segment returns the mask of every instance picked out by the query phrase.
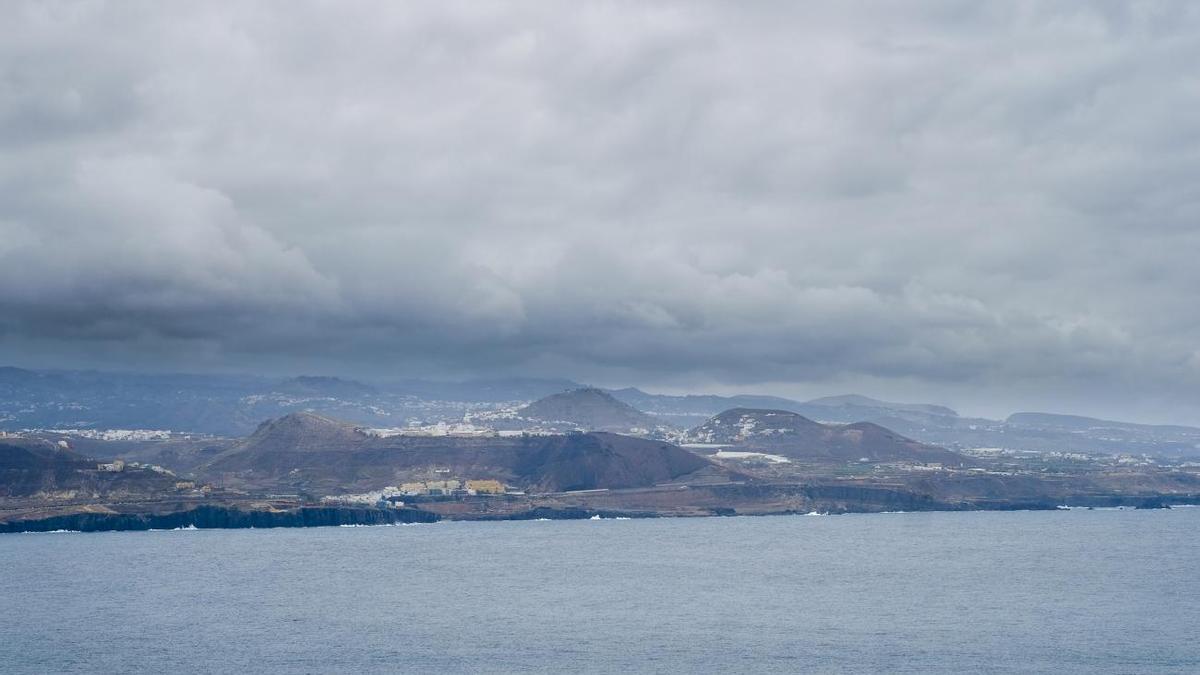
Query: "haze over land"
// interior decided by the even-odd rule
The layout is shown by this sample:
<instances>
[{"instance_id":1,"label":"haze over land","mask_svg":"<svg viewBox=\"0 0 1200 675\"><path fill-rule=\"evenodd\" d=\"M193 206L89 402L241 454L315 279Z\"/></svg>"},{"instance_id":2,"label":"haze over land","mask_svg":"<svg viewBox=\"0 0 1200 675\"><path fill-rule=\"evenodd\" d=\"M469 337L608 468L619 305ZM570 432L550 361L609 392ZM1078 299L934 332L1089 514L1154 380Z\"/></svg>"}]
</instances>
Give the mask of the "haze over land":
<instances>
[{"instance_id":1,"label":"haze over land","mask_svg":"<svg viewBox=\"0 0 1200 675\"><path fill-rule=\"evenodd\" d=\"M1200 85L1200 8L1189 2L928 2L734 5L695 3L512 6L476 2L328 5L290 2L285 14L267 6L9 2L0 11L0 364L177 372L467 377L523 374L678 393L768 393L803 399L854 390L889 400L930 401L998 419L1024 409L1156 422L1200 423L1199 199Z\"/></svg>"}]
</instances>

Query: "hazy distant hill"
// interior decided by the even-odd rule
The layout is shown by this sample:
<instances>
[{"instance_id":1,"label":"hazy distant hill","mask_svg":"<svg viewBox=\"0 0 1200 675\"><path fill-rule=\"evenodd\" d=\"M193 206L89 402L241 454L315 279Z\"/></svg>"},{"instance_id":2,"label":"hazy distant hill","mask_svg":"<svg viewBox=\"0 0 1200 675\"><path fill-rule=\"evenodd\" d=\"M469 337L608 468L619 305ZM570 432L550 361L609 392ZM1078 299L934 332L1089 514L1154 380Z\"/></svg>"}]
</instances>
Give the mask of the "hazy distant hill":
<instances>
[{"instance_id":1,"label":"hazy distant hill","mask_svg":"<svg viewBox=\"0 0 1200 675\"><path fill-rule=\"evenodd\" d=\"M629 387L621 389L607 390L613 397L653 416L663 422L686 428L694 426L699 422L724 410L736 407L780 409L790 410L802 404L789 399L772 396L744 395L729 396L709 395L673 395L651 394L636 388Z\"/></svg>"},{"instance_id":2,"label":"hazy distant hill","mask_svg":"<svg viewBox=\"0 0 1200 675\"><path fill-rule=\"evenodd\" d=\"M967 463L966 458L951 451L917 442L871 422L859 422L846 425L822 424L790 411L737 408L723 412L688 433L689 440L699 443L728 445L740 448L753 448L798 460L824 460L847 462L858 460L932 462L955 466Z\"/></svg>"},{"instance_id":3,"label":"hazy distant hill","mask_svg":"<svg viewBox=\"0 0 1200 675\"><path fill-rule=\"evenodd\" d=\"M651 430L663 425L663 421L640 411L602 390L594 388L582 388L571 391L554 394L534 402L518 410L517 414L523 419L539 421L548 426L556 427L575 428L592 431L628 432L632 430Z\"/></svg>"},{"instance_id":4,"label":"hazy distant hill","mask_svg":"<svg viewBox=\"0 0 1200 675\"><path fill-rule=\"evenodd\" d=\"M235 436L251 433L261 420L308 410L369 426L398 427L412 422L460 421L466 412L484 407L531 400L580 386L568 380L543 380L531 378L492 379L462 382L440 382L421 380L392 380L377 384L324 376L303 376L285 379L222 375L154 374L84 371L37 371L0 366L0 429L156 429Z\"/></svg>"},{"instance_id":5,"label":"hazy distant hill","mask_svg":"<svg viewBox=\"0 0 1200 675\"><path fill-rule=\"evenodd\" d=\"M254 434L199 469L209 479L240 485L325 494L378 488L413 480L449 478L465 479L494 478L525 489L540 491L650 486L701 470L722 472L707 459L668 443L604 433L575 433L560 435L507 436L392 436L383 438L362 433L353 424L301 412L263 423Z\"/></svg>"},{"instance_id":6,"label":"hazy distant hill","mask_svg":"<svg viewBox=\"0 0 1200 675\"><path fill-rule=\"evenodd\" d=\"M577 383L562 379L510 378L448 382L425 380L386 380L370 383L326 376L283 378L229 375L158 374L85 371L32 370L0 366L0 429L155 429L239 437L252 433L260 421L306 410L366 427L401 428L413 424L461 422L466 414L497 428L518 429L539 424L511 418L512 409L521 403L581 388ZM826 397L803 402L773 396L657 395L629 387L606 392L645 416L633 416L606 403L590 417L565 410L542 410L539 415L565 418L551 428L606 429L625 433L634 428L652 429L652 435L667 436L659 427L691 428L730 408L786 410L823 423L871 422L926 443L953 448L1000 447L1025 450L1193 457L1200 456L1200 428L1173 425L1147 425L1032 412L1015 414L1005 421L962 417L944 406L881 401L858 395ZM212 455L179 447L175 456L189 466ZM113 448L97 448L96 452L113 453Z\"/></svg>"},{"instance_id":7,"label":"hazy distant hill","mask_svg":"<svg viewBox=\"0 0 1200 675\"><path fill-rule=\"evenodd\" d=\"M932 421L940 424L951 423L958 413L948 407L928 404L892 403L854 394L819 398L805 402L774 396L752 395L719 396L715 395L669 395L649 394L634 387L609 391L614 397L654 416L686 426L694 426L698 421L732 408L747 408L791 411L818 420L830 422L850 422L865 421L888 422L899 419L907 422L924 423Z\"/></svg>"},{"instance_id":8,"label":"hazy distant hill","mask_svg":"<svg viewBox=\"0 0 1200 675\"><path fill-rule=\"evenodd\" d=\"M360 382L333 377L319 376L299 376L284 381L272 386L270 390L274 392L304 396L323 396L341 398L350 398L376 395L380 392L376 387L370 386Z\"/></svg>"},{"instance_id":9,"label":"hazy distant hill","mask_svg":"<svg viewBox=\"0 0 1200 675\"><path fill-rule=\"evenodd\" d=\"M918 404L900 403L883 401L856 394L843 395L818 398L807 401L804 405L814 407L840 409L850 409L854 415L863 414L859 411L885 411L889 413L917 413L925 415L948 417L957 417L958 413L952 409L944 406L929 404Z\"/></svg>"},{"instance_id":10,"label":"hazy distant hill","mask_svg":"<svg viewBox=\"0 0 1200 675\"><path fill-rule=\"evenodd\" d=\"M1058 429L1076 432L1095 430L1114 430L1139 433L1152 433L1190 435L1200 439L1200 428L1178 425L1160 425L1138 424L1071 415L1042 413L1020 412L1009 416L1006 421L1009 425L1041 429Z\"/></svg>"},{"instance_id":11,"label":"hazy distant hill","mask_svg":"<svg viewBox=\"0 0 1200 675\"><path fill-rule=\"evenodd\" d=\"M429 401L457 401L477 403L493 403L535 400L553 394L581 388L581 383L563 379L513 377L508 378L474 379L455 382L431 380L392 380L381 383L379 387L386 392L419 398Z\"/></svg>"},{"instance_id":12,"label":"hazy distant hill","mask_svg":"<svg viewBox=\"0 0 1200 675\"><path fill-rule=\"evenodd\" d=\"M688 433L689 440L700 443L750 445L808 444L822 442L828 427L791 411L742 408L733 408L714 416Z\"/></svg>"}]
</instances>

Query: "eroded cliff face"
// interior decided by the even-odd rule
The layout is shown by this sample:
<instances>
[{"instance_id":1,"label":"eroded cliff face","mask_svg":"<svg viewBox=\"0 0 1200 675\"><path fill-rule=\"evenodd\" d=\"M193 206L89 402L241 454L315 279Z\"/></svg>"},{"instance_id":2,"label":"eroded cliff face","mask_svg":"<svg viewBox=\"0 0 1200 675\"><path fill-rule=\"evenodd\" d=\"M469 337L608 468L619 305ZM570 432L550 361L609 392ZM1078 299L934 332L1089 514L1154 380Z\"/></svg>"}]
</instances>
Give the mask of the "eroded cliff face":
<instances>
[{"instance_id":1,"label":"eroded cliff face","mask_svg":"<svg viewBox=\"0 0 1200 675\"><path fill-rule=\"evenodd\" d=\"M88 532L99 531L195 528L249 528L306 527L344 525L374 525L436 522L439 518L436 514L416 509L384 509L349 507L302 507L285 510L247 510L223 506L203 505L189 510L164 513L108 513L84 512L0 523L0 532L42 532L63 530Z\"/></svg>"}]
</instances>

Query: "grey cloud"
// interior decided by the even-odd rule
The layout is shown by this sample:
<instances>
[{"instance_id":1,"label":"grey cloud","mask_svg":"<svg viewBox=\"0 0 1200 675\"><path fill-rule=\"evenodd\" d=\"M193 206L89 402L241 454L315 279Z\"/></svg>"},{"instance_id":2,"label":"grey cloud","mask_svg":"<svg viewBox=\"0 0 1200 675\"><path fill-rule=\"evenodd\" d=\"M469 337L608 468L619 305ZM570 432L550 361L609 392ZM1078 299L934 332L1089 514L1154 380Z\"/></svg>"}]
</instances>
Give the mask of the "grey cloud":
<instances>
[{"instance_id":1,"label":"grey cloud","mask_svg":"<svg viewBox=\"0 0 1200 675\"><path fill-rule=\"evenodd\" d=\"M1087 412L1123 401L1143 415L1180 418L1200 403L1200 315L1191 296L1200 285L1199 107L1200 11L1190 3L1024 2L1000 4L931 0L911 3L492 5L488 3L209 5L11 3L0 14L0 355L6 360L164 367L329 369L349 373L468 373L526 371L648 386L801 389L861 384L874 393L936 395L993 408L1049 391L1060 409Z\"/></svg>"}]
</instances>

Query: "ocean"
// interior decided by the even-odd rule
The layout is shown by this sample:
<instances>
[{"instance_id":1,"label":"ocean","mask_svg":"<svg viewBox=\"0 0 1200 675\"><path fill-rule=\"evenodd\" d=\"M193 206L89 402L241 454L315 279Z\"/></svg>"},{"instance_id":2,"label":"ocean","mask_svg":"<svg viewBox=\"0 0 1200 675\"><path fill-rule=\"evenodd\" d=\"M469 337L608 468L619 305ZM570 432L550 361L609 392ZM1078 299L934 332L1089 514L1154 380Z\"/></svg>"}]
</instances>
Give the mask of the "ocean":
<instances>
[{"instance_id":1,"label":"ocean","mask_svg":"<svg viewBox=\"0 0 1200 675\"><path fill-rule=\"evenodd\" d=\"M461 522L385 527L0 535L0 673L622 672L902 672L1059 673L1200 672L1200 508L1157 511L986 512L535 522Z\"/></svg>"}]
</instances>

